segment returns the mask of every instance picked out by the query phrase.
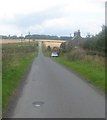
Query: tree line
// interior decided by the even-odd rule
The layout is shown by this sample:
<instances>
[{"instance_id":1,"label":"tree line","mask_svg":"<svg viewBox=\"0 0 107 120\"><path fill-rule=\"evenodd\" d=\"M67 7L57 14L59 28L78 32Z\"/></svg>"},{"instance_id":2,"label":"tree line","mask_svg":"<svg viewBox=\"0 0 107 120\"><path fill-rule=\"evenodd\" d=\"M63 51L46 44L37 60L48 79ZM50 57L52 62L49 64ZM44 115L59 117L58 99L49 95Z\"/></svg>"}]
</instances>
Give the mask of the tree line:
<instances>
[{"instance_id":1,"label":"tree line","mask_svg":"<svg viewBox=\"0 0 107 120\"><path fill-rule=\"evenodd\" d=\"M19 37L15 35L11 36L10 35L8 36L4 35L0 35L0 38L5 39L34 39L32 40L39 39L46 39L50 40L48 39L53 40L70 40L71 38L67 36L59 36L61 37L57 36L50 35L46 35L32 34L34 35L27 34L29 35L25 35L25 37L21 35L20 37L19 35Z\"/></svg>"},{"instance_id":2,"label":"tree line","mask_svg":"<svg viewBox=\"0 0 107 120\"><path fill-rule=\"evenodd\" d=\"M94 35L87 34L87 35L86 37L76 41L79 41L80 43L81 44L77 47L81 48L87 52L87 54L96 55L96 54L104 56L106 55L107 57L107 26L103 25L102 28L102 29L98 34ZM73 42L75 41L77 40L71 40L71 41L66 42L61 44L60 48L62 53L67 53L73 50L74 50L75 45L74 47Z\"/></svg>"},{"instance_id":3,"label":"tree line","mask_svg":"<svg viewBox=\"0 0 107 120\"><path fill-rule=\"evenodd\" d=\"M88 35L85 39L84 43L82 47L86 50L93 51L97 51L98 52L107 54L107 26L102 25L104 26L102 26L102 31L98 33L98 34L94 36L92 35L93 36Z\"/></svg>"}]
</instances>

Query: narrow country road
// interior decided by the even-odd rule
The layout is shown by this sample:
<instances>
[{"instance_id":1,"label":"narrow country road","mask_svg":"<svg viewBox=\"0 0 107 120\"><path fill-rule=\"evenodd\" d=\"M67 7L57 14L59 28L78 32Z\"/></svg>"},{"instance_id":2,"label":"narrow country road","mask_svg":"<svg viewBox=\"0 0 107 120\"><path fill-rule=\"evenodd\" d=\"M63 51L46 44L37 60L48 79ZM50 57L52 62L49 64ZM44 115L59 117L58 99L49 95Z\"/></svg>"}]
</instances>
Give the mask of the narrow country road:
<instances>
[{"instance_id":1,"label":"narrow country road","mask_svg":"<svg viewBox=\"0 0 107 120\"><path fill-rule=\"evenodd\" d=\"M87 83L71 72L60 65L51 60L50 58L44 57L41 51L41 47L40 47L38 56L34 61L32 65L31 71L30 71L25 84L21 95L18 101L14 111L12 114L12 118L104 118L105 116L105 100L104 95L101 94Z\"/></svg>"}]
</instances>

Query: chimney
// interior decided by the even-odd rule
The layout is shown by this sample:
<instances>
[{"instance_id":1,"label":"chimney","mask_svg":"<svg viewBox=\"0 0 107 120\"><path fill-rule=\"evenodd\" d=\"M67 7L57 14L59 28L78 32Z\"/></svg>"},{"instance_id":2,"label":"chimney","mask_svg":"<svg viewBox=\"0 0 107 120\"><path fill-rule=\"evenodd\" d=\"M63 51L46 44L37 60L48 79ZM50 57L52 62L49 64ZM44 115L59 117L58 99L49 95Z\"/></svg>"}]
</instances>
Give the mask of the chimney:
<instances>
[{"instance_id":1,"label":"chimney","mask_svg":"<svg viewBox=\"0 0 107 120\"><path fill-rule=\"evenodd\" d=\"M76 32L74 32L74 38L76 36Z\"/></svg>"},{"instance_id":2,"label":"chimney","mask_svg":"<svg viewBox=\"0 0 107 120\"><path fill-rule=\"evenodd\" d=\"M80 30L78 30L77 35L78 36L80 36Z\"/></svg>"}]
</instances>

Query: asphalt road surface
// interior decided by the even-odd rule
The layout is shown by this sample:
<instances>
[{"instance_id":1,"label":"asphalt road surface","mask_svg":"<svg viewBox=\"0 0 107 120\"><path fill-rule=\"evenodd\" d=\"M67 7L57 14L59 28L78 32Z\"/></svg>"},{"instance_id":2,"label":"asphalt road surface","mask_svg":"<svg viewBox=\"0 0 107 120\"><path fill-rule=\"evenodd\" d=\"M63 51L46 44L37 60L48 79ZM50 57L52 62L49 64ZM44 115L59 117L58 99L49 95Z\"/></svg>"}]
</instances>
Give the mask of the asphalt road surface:
<instances>
[{"instance_id":1,"label":"asphalt road surface","mask_svg":"<svg viewBox=\"0 0 107 120\"><path fill-rule=\"evenodd\" d=\"M104 95L100 93L90 85L70 71L66 69L62 66L57 63L56 63L49 58L43 56L43 55L40 48L38 56L34 61L32 65L32 67L29 73L21 95L13 112L12 118L104 118L105 116L105 99Z\"/></svg>"}]
</instances>

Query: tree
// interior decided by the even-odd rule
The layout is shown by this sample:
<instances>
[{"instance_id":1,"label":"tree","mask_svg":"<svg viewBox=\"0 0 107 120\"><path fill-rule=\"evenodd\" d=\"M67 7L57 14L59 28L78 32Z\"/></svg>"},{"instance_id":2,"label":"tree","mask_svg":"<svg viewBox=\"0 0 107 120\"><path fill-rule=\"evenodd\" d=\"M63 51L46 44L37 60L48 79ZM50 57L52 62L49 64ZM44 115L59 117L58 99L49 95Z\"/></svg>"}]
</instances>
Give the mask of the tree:
<instances>
[{"instance_id":1,"label":"tree","mask_svg":"<svg viewBox=\"0 0 107 120\"><path fill-rule=\"evenodd\" d=\"M60 46L61 53L65 53L66 51L66 42L63 42Z\"/></svg>"},{"instance_id":2,"label":"tree","mask_svg":"<svg viewBox=\"0 0 107 120\"><path fill-rule=\"evenodd\" d=\"M107 51L107 47L106 49L107 43L107 27L103 25L102 27L102 31L98 33L98 34L94 36L88 35L87 36L84 42L83 47L83 48L88 50L95 51L102 53L106 53Z\"/></svg>"},{"instance_id":3,"label":"tree","mask_svg":"<svg viewBox=\"0 0 107 120\"><path fill-rule=\"evenodd\" d=\"M47 48L48 51L51 51L51 47L49 45Z\"/></svg>"}]
</instances>

